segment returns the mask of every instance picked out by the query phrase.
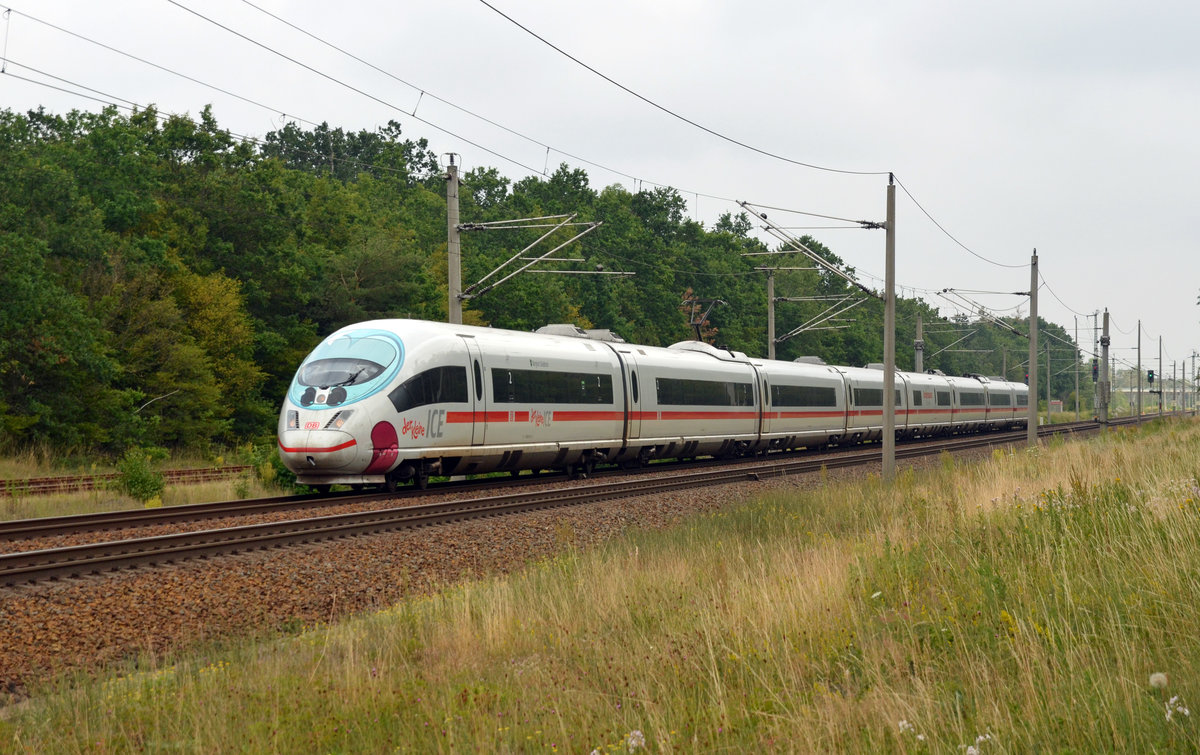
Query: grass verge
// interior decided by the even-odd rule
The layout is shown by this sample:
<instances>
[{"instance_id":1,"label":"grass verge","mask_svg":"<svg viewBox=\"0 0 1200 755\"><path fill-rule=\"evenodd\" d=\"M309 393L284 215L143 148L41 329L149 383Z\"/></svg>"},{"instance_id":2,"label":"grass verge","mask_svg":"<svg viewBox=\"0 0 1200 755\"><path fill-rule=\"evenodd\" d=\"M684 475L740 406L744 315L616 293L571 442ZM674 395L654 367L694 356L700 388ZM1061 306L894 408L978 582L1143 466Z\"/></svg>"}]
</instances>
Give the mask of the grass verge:
<instances>
[{"instance_id":1,"label":"grass verge","mask_svg":"<svg viewBox=\"0 0 1200 755\"><path fill-rule=\"evenodd\" d=\"M1200 741L1188 704L1200 700L1200 546L1200 424L1169 422L1112 432L1096 440L993 455L990 461L962 466L948 456L927 472L902 474L892 487L873 477L856 484L830 484L808 493L774 493L665 532L632 534L589 552L566 551L513 576L468 583L335 626L304 627L271 640L208 648L165 663L149 657L118 676L59 680L0 723L0 747L29 752L141 750L335 752L612 752L781 751L1010 752L1197 751Z\"/></svg>"}]
</instances>

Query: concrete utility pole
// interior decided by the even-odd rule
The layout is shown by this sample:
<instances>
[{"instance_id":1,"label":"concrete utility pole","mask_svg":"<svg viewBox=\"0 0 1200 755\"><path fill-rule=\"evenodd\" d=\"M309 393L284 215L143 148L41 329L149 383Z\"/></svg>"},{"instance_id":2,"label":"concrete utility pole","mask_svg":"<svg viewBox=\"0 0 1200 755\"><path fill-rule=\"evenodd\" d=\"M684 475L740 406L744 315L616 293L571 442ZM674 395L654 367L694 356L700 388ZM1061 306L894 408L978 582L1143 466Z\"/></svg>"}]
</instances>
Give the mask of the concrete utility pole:
<instances>
[{"instance_id":1,"label":"concrete utility pole","mask_svg":"<svg viewBox=\"0 0 1200 755\"><path fill-rule=\"evenodd\" d=\"M1037 425L1038 421L1037 402L1037 340L1038 318L1037 312L1038 274L1038 261L1036 249L1034 249L1031 260L1030 313L1028 410L1027 417L1027 441L1030 446L1037 446Z\"/></svg>"},{"instance_id":2,"label":"concrete utility pole","mask_svg":"<svg viewBox=\"0 0 1200 755\"><path fill-rule=\"evenodd\" d=\"M1075 359L1075 418L1078 423L1080 419L1079 376L1079 370L1080 354L1077 347ZM1078 348L1078 322L1077 317L1074 317L1075 331L1075 342Z\"/></svg>"},{"instance_id":3,"label":"concrete utility pole","mask_svg":"<svg viewBox=\"0 0 1200 755\"><path fill-rule=\"evenodd\" d=\"M922 316L918 313L916 325L916 337L914 343L915 357L914 372L919 373L924 373L923 358L923 352L925 343L923 339L923 327Z\"/></svg>"},{"instance_id":4,"label":"concrete utility pole","mask_svg":"<svg viewBox=\"0 0 1200 755\"><path fill-rule=\"evenodd\" d=\"M1159 381L1158 398L1158 413L1161 419L1164 410L1163 403L1162 383L1164 374L1162 368L1163 364L1162 357L1162 338L1160 335L1159 340L1158 374Z\"/></svg>"},{"instance_id":5,"label":"concrete utility pole","mask_svg":"<svg viewBox=\"0 0 1200 755\"><path fill-rule=\"evenodd\" d=\"M458 168L454 162L454 156L452 152L449 156L449 164L446 176L447 186L448 260L448 322L452 324L462 324L461 247L459 225L459 189Z\"/></svg>"},{"instance_id":6,"label":"concrete utility pole","mask_svg":"<svg viewBox=\"0 0 1200 755\"><path fill-rule=\"evenodd\" d=\"M1052 382L1051 357L1051 346L1049 340L1046 345L1046 373L1047 371L1046 382L1047 414L1047 424L1052 424L1053 422L1051 411L1051 386Z\"/></svg>"},{"instance_id":7,"label":"concrete utility pole","mask_svg":"<svg viewBox=\"0 0 1200 755\"><path fill-rule=\"evenodd\" d=\"M768 319L768 359L774 360L776 356L775 332L776 328L775 321L774 270L768 270L767 279Z\"/></svg>"},{"instance_id":8,"label":"concrete utility pole","mask_svg":"<svg viewBox=\"0 0 1200 755\"><path fill-rule=\"evenodd\" d=\"M885 305L883 409L884 415L882 462L882 478L885 483L893 482L895 475L895 286L895 251L896 229L894 177L889 173L886 201L887 210L885 252Z\"/></svg>"},{"instance_id":9,"label":"concrete utility pole","mask_svg":"<svg viewBox=\"0 0 1200 755\"><path fill-rule=\"evenodd\" d=\"M1109 419L1109 400L1110 380L1109 349L1110 342L1109 331L1109 314L1106 308L1103 317L1103 329L1100 341L1101 347L1101 382L1099 391L1100 399L1100 422L1107 423Z\"/></svg>"},{"instance_id":10,"label":"concrete utility pole","mask_svg":"<svg viewBox=\"0 0 1200 755\"><path fill-rule=\"evenodd\" d=\"M1138 321L1137 358L1137 401L1136 405L1137 417L1137 422L1140 424L1142 420L1143 402L1142 395L1142 378L1141 337L1142 333L1140 319Z\"/></svg>"}]
</instances>

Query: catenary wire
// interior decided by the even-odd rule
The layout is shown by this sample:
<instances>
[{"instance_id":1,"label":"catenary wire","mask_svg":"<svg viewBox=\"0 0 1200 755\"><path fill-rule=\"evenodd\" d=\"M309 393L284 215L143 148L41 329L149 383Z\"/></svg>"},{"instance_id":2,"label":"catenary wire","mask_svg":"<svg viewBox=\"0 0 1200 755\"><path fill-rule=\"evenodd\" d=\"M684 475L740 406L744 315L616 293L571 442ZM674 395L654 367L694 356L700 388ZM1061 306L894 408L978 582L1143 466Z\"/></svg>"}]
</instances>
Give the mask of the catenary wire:
<instances>
[{"instance_id":1,"label":"catenary wire","mask_svg":"<svg viewBox=\"0 0 1200 755\"><path fill-rule=\"evenodd\" d=\"M666 107L655 102L613 79L567 52L498 9L485 0L479 0L483 5L553 50L606 81L647 104L683 122L725 141L762 155L795 165L833 173L870 176L887 175L888 171L854 171L822 166L793 159L756 147L728 136L677 113Z\"/></svg>"}]
</instances>

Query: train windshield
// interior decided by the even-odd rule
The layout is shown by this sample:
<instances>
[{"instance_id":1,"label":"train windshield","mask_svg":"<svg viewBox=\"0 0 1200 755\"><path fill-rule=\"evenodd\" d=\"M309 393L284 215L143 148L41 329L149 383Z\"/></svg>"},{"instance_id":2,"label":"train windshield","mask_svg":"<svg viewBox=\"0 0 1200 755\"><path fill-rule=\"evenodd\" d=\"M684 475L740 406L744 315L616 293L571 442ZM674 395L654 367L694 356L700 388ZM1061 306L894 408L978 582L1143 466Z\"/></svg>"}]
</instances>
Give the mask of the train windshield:
<instances>
[{"instance_id":1,"label":"train windshield","mask_svg":"<svg viewBox=\"0 0 1200 755\"><path fill-rule=\"evenodd\" d=\"M297 382L305 386L325 387L348 386L368 382L382 372L386 367L370 360L353 358L332 358L310 362L304 365L297 376Z\"/></svg>"},{"instance_id":2,"label":"train windshield","mask_svg":"<svg viewBox=\"0 0 1200 755\"><path fill-rule=\"evenodd\" d=\"M346 336L322 343L300 369L295 379L300 385L327 388L338 386L364 385L388 369L399 356L397 348L391 343L380 338Z\"/></svg>"}]
</instances>

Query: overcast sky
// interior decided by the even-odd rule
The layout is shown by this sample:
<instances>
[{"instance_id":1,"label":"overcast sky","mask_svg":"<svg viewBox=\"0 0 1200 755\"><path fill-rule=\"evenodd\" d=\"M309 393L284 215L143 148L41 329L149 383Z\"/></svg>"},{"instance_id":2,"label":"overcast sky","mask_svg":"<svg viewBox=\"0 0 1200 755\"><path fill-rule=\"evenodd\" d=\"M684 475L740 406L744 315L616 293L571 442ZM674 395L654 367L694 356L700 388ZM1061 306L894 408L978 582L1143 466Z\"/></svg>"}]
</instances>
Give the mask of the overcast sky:
<instances>
[{"instance_id":1,"label":"overcast sky","mask_svg":"<svg viewBox=\"0 0 1200 755\"><path fill-rule=\"evenodd\" d=\"M710 226L721 213L741 211L732 200L850 219L884 220L888 171L897 177L897 278L903 296L920 296L949 316L965 305L938 296L940 290L1029 291L1029 258L1036 247L1043 279L1038 313L1071 331L1078 318L1081 346L1091 350L1093 313L1109 309L1117 358L1134 362L1139 318L1143 327L1143 365L1157 359L1158 337L1163 337L1165 368L1200 349L1200 212L1193 194L1200 166L1200 4L1194 0L1130 2L863 2L616 0L594 3L541 0L489 0L509 21L479 0L324 2L310 0L0 0L7 75L0 76L0 107L97 110L101 103L20 80L54 75L113 97L193 116L211 102L219 124L237 134L260 137L291 119L357 130L400 121L407 137L426 137L436 153L458 153L466 169L492 166L514 180L565 163L587 170L593 187L667 185L680 189L693 216ZM830 221L770 209L769 218L817 237L857 270L867 286L880 287L885 265L883 231L813 229ZM775 158L713 136L621 90L517 27L513 21L663 108ZM207 88L48 27L30 16L227 91ZM969 294L1000 314L1028 313L1027 299L1011 295ZM384 70L382 74L273 19L255 5ZM247 37L330 77L283 59ZM187 7L245 36L238 36L186 10Z\"/></svg>"}]
</instances>

